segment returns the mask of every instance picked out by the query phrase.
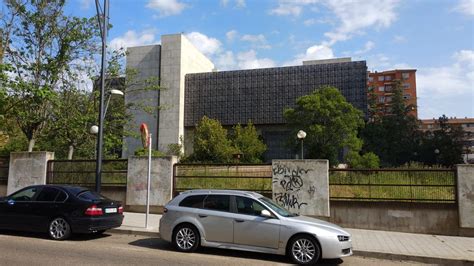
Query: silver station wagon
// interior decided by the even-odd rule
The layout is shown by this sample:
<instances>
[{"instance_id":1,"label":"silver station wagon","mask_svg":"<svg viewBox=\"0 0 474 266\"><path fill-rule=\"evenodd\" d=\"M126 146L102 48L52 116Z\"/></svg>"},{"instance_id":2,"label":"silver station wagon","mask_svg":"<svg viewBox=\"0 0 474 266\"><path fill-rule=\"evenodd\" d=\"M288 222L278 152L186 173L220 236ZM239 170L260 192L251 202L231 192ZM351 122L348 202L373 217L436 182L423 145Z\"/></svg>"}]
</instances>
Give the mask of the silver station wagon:
<instances>
[{"instance_id":1,"label":"silver station wagon","mask_svg":"<svg viewBox=\"0 0 474 266\"><path fill-rule=\"evenodd\" d=\"M333 259L352 255L351 235L339 226L320 220L308 217L292 214L269 199L257 193L241 191L215 190L193 190L181 193L167 204L164 209L164 213L160 221L160 232L162 239L174 244L179 251L191 252L202 246L287 255L297 264L315 264L320 258Z\"/></svg>"}]
</instances>

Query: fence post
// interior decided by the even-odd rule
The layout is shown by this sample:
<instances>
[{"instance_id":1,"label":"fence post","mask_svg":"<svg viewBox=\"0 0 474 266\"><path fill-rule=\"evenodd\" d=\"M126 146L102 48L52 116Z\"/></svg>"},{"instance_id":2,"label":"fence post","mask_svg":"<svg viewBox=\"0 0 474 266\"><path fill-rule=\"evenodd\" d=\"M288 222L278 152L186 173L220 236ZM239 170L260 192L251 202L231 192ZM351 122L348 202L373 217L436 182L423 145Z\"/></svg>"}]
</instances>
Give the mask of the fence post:
<instances>
[{"instance_id":1,"label":"fence post","mask_svg":"<svg viewBox=\"0 0 474 266\"><path fill-rule=\"evenodd\" d=\"M9 171L7 191L7 194L10 194L22 188L32 185L37 185L46 184L47 166L47 161L54 159L54 152L13 152L10 154Z\"/></svg>"},{"instance_id":2,"label":"fence post","mask_svg":"<svg viewBox=\"0 0 474 266\"><path fill-rule=\"evenodd\" d=\"M474 165L470 164L470 165L465 164L463 165L457 165L457 191L459 214L459 226L463 228L474 228Z\"/></svg>"}]
</instances>

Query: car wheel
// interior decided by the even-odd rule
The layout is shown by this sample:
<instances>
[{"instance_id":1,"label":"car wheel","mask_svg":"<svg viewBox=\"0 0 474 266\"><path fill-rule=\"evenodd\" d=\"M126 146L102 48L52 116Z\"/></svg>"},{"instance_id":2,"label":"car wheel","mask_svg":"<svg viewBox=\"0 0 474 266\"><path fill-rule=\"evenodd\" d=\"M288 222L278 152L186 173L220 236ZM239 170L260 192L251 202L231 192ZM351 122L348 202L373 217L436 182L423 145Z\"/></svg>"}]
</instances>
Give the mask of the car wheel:
<instances>
[{"instance_id":1,"label":"car wheel","mask_svg":"<svg viewBox=\"0 0 474 266\"><path fill-rule=\"evenodd\" d=\"M64 240L70 237L71 233L71 229L69 224L65 219L61 217L57 217L50 222L48 232L50 237L54 240Z\"/></svg>"},{"instance_id":2,"label":"car wheel","mask_svg":"<svg viewBox=\"0 0 474 266\"><path fill-rule=\"evenodd\" d=\"M195 227L189 224L182 224L184 225L179 225L175 230L175 232L173 238L173 242L176 248L180 251L187 252L191 252L196 250L199 246L200 242L200 238L199 233Z\"/></svg>"},{"instance_id":3,"label":"car wheel","mask_svg":"<svg viewBox=\"0 0 474 266\"><path fill-rule=\"evenodd\" d=\"M319 259L321 255L321 251L318 243L314 238L309 236L302 235L296 237L292 239L289 245L288 253L292 260L296 263L302 265L308 265L315 264Z\"/></svg>"}]
</instances>

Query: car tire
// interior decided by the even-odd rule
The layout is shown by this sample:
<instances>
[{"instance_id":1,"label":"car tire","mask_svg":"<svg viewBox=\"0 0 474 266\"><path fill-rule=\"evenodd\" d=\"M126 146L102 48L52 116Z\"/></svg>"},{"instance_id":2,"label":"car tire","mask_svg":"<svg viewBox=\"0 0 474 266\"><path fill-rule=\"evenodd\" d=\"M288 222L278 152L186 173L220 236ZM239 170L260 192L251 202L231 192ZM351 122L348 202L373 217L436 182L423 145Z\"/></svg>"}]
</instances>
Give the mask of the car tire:
<instances>
[{"instance_id":1,"label":"car tire","mask_svg":"<svg viewBox=\"0 0 474 266\"><path fill-rule=\"evenodd\" d=\"M315 238L307 235L300 235L291 239L288 246L287 252L294 263L301 265L312 265L316 263L320 259L321 255L321 249L318 243Z\"/></svg>"},{"instance_id":2,"label":"car tire","mask_svg":"<svg viewBox=\"0 0 474 266\"><path fill-rule=\"evenodd\" d=\"M67 220L61 217L57 217L53 219L52 219L48 227L48 233L51 239L56 240L64 240L70 237L71 235L71 228Z\"/></svg>"},{"instance_id":3,"label":"car tire","mask_svg":"<svg viewBox=\"0 0 474 266\"><path fill-rule=\"evenodd\" d=\"M193 252L199 247L200 243L200 236L198 230L193 225L189 224L183 224L176 227L174 231L173 238L173 243L176 248L180 251L185 252Z\"/></svg>"}]
</instances>

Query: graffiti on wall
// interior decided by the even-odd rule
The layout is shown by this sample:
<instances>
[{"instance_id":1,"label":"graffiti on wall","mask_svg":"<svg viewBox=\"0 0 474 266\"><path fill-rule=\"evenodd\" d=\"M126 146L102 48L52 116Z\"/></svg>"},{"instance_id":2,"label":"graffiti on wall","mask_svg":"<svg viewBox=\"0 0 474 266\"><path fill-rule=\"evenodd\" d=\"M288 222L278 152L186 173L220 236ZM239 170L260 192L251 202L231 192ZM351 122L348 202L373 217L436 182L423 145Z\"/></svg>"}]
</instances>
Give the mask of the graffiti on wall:
<instances>
[{"instance_id":1,"label":"graffiti on wall","mask_svg":"<svg viewBox=\"0 0 474 266\"><path fill-rule=\"evenodd\" d=\"M285 164L276 163L273 167L273 178L274 190L273 197L276 202L282 206L289 209L293 209L300 210L304 206L309 204L303 200L300 194L304 191L304 176L308 174L312 170L297 166L293 167ZM316 189L312 185L309 190Z\"/></svg>"}]
</instances>

